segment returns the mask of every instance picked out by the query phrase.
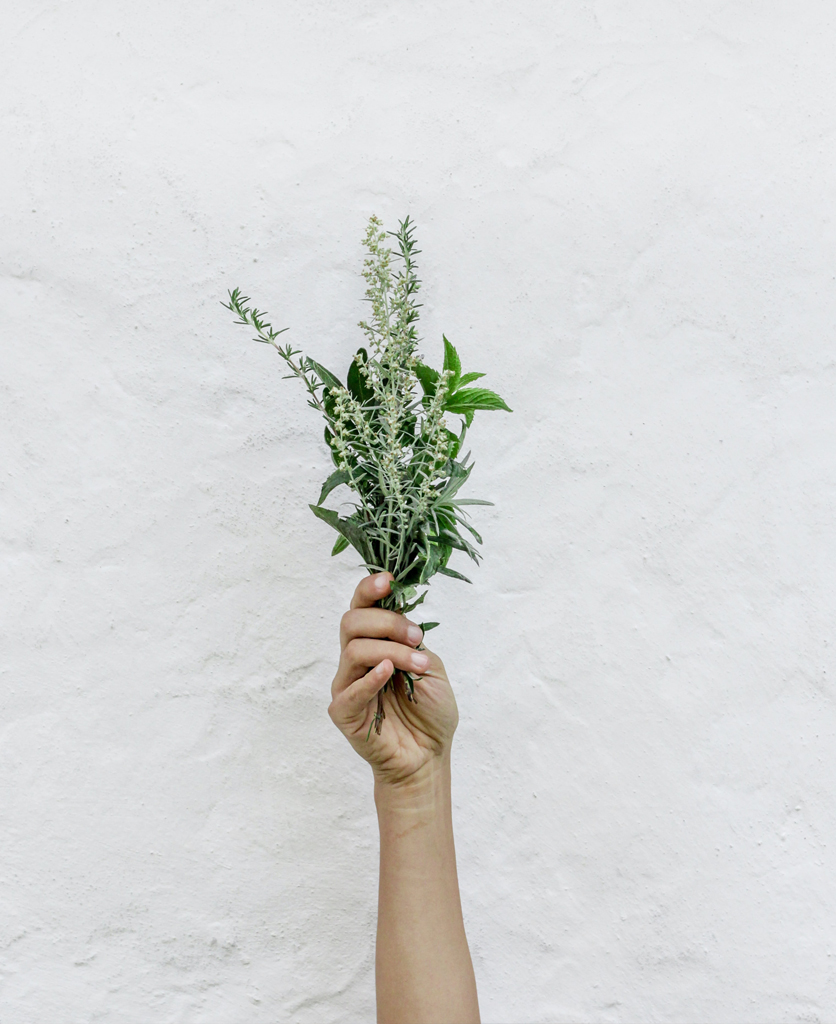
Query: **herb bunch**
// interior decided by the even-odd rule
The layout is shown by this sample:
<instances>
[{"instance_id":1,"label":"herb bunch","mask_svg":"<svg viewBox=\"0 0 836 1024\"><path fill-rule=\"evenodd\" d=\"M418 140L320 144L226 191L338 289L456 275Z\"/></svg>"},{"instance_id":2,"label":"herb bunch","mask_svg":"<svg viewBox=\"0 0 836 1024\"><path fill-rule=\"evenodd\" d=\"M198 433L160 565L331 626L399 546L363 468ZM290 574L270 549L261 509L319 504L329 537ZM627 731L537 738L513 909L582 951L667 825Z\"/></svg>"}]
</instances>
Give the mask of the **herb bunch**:
<instances>
[{"instance_id":1,"label":"herb bunch","mask_svg":"<svg viewBox=\"0 0 836 1024\"><path fill-rule=\"evenodd\" d=\"M306 387L309 404L325 417L325 438L335 467L311 510L338 533L332 556L352 545L370 573L389 571L393 576L390 594L378 604L406 614L423 602L427 591L417 592L436 573L472 582L447 564L454 550L461 550L477 563L481 557L473 542L482 542L464 507L491 503L457 495L473 468L469 453L459 456L476 410L510 410L501 397L489 389L468 386L485 375L478 372L463 373L457 349L443 336L444 358L440 372L424 363L417 352L418 292L421 284L416 274L414 225L408 216L395 232L386 232L379 218L372 216L364 239L366 296L371 308L369 317L358 325L367 337L366 346L359 348L349 367L345 384L318 362L276 339L288 328L277 331L237 288L229 292L229 301L223 305L237 315L237 322L255 329L257 341L273 345L289 369ZM352 513L343 517L322 503L339 486L346 486L356 495ZM408 673L402 672L408 699L414 700L414 681ZM373 725L379 733L384 710L380 699ZM449 428L446 415L460 416L458 433ZM390 236L397 242L394 252L386 243ZM425 632L439 623L421 623Z\"/></svg>"}]
</instances>

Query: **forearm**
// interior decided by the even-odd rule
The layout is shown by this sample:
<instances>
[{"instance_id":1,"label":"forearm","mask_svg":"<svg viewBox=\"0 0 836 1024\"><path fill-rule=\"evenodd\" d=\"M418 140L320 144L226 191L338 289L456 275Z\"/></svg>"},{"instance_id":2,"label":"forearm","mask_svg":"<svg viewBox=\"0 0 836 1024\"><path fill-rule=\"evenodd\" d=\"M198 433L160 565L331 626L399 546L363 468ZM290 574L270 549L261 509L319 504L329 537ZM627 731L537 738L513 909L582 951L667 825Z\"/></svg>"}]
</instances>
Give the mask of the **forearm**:
<instances>
[{"instance_id":1,"label":"forearm","mask_svg":"<svg viewBox=\"0 0 836 1024\"><path fill-rule=\"evenodd\" d=\"M376 963L378 1020L381 1024L471 1024L480 1020L473 969L463 923L457 875L452 821L449 760L445 761L416 784L397 786L377 783L375 793L380 831L380 876Z\"/></svg>"}]
</instances>

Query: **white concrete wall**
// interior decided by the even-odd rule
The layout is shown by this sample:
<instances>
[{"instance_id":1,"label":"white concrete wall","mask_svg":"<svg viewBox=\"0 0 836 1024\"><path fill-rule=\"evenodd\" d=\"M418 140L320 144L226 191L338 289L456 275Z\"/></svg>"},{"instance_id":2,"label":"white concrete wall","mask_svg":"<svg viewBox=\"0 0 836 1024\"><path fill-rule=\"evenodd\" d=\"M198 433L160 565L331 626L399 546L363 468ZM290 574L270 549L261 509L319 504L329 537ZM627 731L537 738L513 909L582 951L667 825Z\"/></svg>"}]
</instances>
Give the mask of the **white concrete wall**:
<instances>
[{"instance_id":1,"label":"white concrete wall","mask_svg":"<svg viewBox=\"0 0 836 1024\"><path fill-rule=\"evenodd\" d=\"M454 765L457 835L465 910L486 1022L833 1021L836 1017L836 629L836 358L836 20L831 2L618 0L552 2L315 0L110 3L6 0L0 49L0 258L3 604L0 830L0 1021L316 1024L372 1020L376 842L369 774L325 716L340 615L359 576L350 553L329 561L330 535L307 511L329 466L318 421L269 349L253 344L218 302L239 284L308 352L343 370L359 340L361 236L369 213L418 220L427 358L438 361L442 329L516 410L476 418L471 494L497 502L477 515L487 556L472 588L441 579L427 603L463 712Z\"/></svg>"}]
</instances>

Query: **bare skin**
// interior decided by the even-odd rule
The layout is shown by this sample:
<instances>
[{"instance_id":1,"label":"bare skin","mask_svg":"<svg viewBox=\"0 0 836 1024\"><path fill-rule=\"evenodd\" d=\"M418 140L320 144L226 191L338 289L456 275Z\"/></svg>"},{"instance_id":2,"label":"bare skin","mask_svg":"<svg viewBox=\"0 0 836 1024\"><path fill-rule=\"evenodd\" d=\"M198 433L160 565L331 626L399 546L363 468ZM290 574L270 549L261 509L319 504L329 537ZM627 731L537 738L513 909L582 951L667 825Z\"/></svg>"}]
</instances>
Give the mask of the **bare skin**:
<instances>
[{"instance_id":1,"label":"bare skin","mask_svg":"<svg viewBox=\"0 0 836 1024\"><path fill-rule=\"evenodd\" d=\"M373 606L389 593L391 574L382 573L364 578L355 590L350 610L342 617L340 631L341 657L333 685L329 715L355 749L372 767L380 833L380 875L376 961L377 1015L378 1024L477 1024L480 1020L475 980L462 917L452 825L450 751L458 719L456 702L441 659L423 647L421 629L400 614ZM385 715L379 736L372 727L379 693L395 669L409 672L415 679L415 703L407 700L405 683L401 677L381 695Z\"/></svg>"}]
</instances>

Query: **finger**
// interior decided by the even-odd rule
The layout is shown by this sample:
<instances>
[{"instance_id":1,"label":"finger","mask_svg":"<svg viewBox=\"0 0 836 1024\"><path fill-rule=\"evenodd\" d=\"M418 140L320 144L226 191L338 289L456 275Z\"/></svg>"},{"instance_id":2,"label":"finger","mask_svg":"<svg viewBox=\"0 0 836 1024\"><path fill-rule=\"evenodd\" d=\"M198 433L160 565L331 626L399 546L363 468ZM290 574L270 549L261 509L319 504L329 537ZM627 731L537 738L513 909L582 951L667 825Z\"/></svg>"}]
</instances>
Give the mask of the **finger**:
<instances>
[{"instance_id":1,"label":"finger","mask_svg":"<svg viewBox=\"0 0 836 1024\"><path fill-rule=\"evenodd\" d=\"M390 589L390 580L394 578L391 573L378 573L364 578L356 588L350 605L352 609L364 607L372 607L379 600L387 595Z\"/></svg>"},{"instance_id":2,"label":"finger","mask_svg":"<svg viewBox=\"0 0 836 1024\"><path fill-rule=\"evenodd\" d=\"M341 692L365 674L371 666L379 665L382 660L387 659L392 662L395 668L419 675L426 673L431 657L425 652L418 652L409 647L390 641L358 638L349 642L340 659L340 666L331 688L334 694Z\"/></svg>"},{"instance_id":3,"label":"finger","mask_svg":"<svg viewBox=\"0 0 836 1024\"><path fill-rule=\"evenodd\" d=\"M392 661L384 658L379 664L334 697L328 710L331 718L339 727L365 717L368 706L391 676L393 669Z\"/></svg>"},{"instance_id":4,"label":"finger","mask_svg":"<svg viewBox=\"0 0 836 1024\"><path fill-rule=\"evenodd\" d=\"M343 650L352 639L365 637L389 639L415 648L423 639L423 630L416 624L407 619L403 615L393 611L376 608L356 608L345 613L342 618L340 628L340 638L341 646Z\"/></svg>"}]
</instances>

